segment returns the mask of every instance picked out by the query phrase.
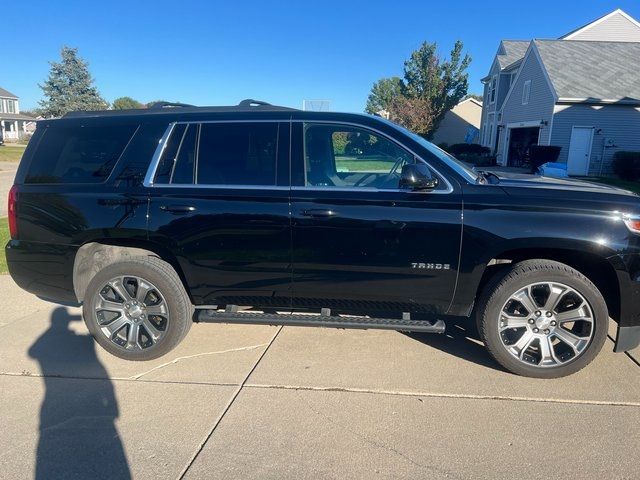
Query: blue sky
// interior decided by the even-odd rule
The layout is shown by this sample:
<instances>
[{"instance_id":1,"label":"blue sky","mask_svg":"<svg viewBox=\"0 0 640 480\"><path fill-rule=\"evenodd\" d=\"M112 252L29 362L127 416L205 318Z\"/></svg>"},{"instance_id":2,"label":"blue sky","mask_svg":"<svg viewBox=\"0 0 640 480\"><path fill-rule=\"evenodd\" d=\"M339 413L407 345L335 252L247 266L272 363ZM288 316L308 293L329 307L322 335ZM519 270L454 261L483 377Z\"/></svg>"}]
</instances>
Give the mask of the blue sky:
<instances>
[{"instance_id":1,"label":"blue sky","mask_svg":"<svg viewBox=\"0 0 640 480\"><path fill-rule=\"evenodd\" d=\"M0 59L0 86L21 97L21 109L34 108L42 95L38 85L48 75L48 61L58 59L61 45L78 47L81 55L88 61L100 92L108 101L127 95L145 102L159 98L202 105L231 104L248 97L300 108L303 99L330 99L333 111L362 111L372 83L383 76L401 75L403 60L425 40L437 42L442 55L448 53L456 39L461 39L473 59L470 69L470 92L481 92L480 80L487 72L500 39L555 38L616 8L621 8L636 18L640 18L640 2L636 0L604 1L468 1L296 1L146 1L45 1L33 0L17 5L17 16L4 17L3 28L4 47Z\"/></svg>"}]
</instances>

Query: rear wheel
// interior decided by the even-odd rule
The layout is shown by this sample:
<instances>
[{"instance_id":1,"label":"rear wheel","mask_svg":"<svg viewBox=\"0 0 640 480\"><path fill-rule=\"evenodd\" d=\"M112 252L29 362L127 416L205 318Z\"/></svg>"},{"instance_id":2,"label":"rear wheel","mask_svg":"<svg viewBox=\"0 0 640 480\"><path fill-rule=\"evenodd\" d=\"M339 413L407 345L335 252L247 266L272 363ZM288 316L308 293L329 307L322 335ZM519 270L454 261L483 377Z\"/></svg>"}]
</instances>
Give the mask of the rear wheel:
<instances>
[{"instance_id":1,"label":"rear wheel","mask_svg":"<svg viewBox=\"0 0 640 480\"><path fill-rule=\"evenodd\" d=\"M576 372L591 362L600 351L606 338L608 315L606 304L598 289L583 275L565 264L544 260L529 260L514 265L488 285L481 297L477 311L479 331L490 354L504 367L514 373L526 376L542 378L555 378L569 375Z\"/></svg>"},{"instance_id":2,"label":"rear wheel","mask_svg":"<svg viewBox=\"0 0 640 480\"><path fill-rule=\"evenodd\" d=\"M91 334L100 345L115 356L129 360L149 360L162 356L174 348L184 337L192 324L193 310L190 300L175 270L167 263L156 257L135 257L125 261L110 265L95 275L87 287L83 309L84 320Z\"/></svg>"}]
</instances>

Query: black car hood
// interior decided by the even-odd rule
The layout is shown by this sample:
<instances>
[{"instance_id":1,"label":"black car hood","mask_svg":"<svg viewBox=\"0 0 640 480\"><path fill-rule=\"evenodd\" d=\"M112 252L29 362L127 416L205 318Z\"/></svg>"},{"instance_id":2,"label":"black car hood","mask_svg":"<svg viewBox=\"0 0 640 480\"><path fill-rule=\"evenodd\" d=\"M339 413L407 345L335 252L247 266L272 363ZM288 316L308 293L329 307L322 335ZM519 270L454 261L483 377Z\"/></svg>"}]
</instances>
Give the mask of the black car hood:
<instances>
[{"instance_id":1,"label":"black car hood","mask_svg":"<svg viewBox=\"0 0 640 480\"><path fill-rule=\"evenodd\" d=\"M630 191L606 185L580 180L568 178L558 178L527 174L510 173L502 172L491 172L499 178L499 186L504 187L508 194L511 187L541 188L546 189L560 189L566 191L586 192L623 195L627 195L635 197L639 197L638 195Z\"/></svg>"}]
</instances>

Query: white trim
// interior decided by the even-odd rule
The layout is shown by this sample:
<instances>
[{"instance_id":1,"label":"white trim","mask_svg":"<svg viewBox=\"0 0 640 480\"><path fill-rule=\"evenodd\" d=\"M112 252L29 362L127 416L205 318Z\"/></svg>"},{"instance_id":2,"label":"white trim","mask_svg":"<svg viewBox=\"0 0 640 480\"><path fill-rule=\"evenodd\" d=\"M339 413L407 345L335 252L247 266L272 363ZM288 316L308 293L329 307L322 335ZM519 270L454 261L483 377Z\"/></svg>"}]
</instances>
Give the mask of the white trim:
<instances>
[{"instance_id":1,"label":"white trim","mask_svg":"<svg viewBox=\"0 0 640 480\"><path fill-rule=\"evenodd\" d=\"M576 36L586 31L608 19L612 17L617 14L621 15L632 23L640 29L640 23L635 19L619 8L602 17L567 35L560 37L560 39L565 40L570 40Z\"/></svg>"},{"instance_id":2,"label":"white trim","mask_svg":"<svg viewBox=\"0 0 640 480\"><path fill-rule=\"evenodd\" d=\"M600 104L598 103L607 104L613 104L630 105L639 104L638 100L614 99L605 99L581 98L572 98L564 97L556 100L556 102L577 103L583 103Z\"/></svg>"},{"instance_id":3,"label":"white trim","mask_svg":"<svg viewBox=\"0 0 640 480\"><path fill-rule=\"evenodd\" d=\"M547 145L552 145L551 141L552 137L553 128L555 115L555 107L553 111L552 110L551 118L549 124L549 129Z\"/></svg>"},{"instance_id":4,"label":"white trim","mask_svg":"<svg viewBox=\"0 0 640 480\"><path fill-rule=\"evenodd\" d=\"M522 101L522 105L528 105L529 103L531 92L531 85L532 81L529 79L530 80L526 80L523 84Z\"/></svg>"},{"instance_id":5,"label":"white trim","mask_svg":"<svg viewBox=\"0 0 640 480\"><path fill-rule=\"evenodd\" d=\"M491 78L489 82L489 104L491 105L495 105L497 100L498 86L498 80L499 74L494 74Z\"/></svg>"},{"instance_id":6,"label":"white trim","mask_svg":"<svg viewBox=\"0 0 640 480\"><path fill-rule=\"evenodd\" d=\"M542 125L541 120L537 120L535 121L513 122L506 124L506 128L520 128L537 127L541 127Z\"/></svg>"}]
</instances>

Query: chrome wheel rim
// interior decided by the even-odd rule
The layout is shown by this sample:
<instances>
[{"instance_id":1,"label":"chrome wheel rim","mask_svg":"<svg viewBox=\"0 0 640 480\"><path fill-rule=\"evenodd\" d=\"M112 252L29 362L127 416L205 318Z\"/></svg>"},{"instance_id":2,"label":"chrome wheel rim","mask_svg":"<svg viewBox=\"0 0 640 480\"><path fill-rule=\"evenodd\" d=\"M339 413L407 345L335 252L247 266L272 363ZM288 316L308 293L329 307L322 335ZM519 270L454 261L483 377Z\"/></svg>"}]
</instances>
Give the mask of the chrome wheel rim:
<instances>
[{"instance_id":1,"label":"chrome wheel rim","mask_svg":"<svg viewBox=\"0 0 640 480\"><path fill-rule=\"evenodd\" d=\"M515 291L502 307L498 321L500 338L503 346L514 358L523 363L541 368L551 368L568 364L581 356L590 344L594 334L594 317L593 310L583 295L573 288L558 282L541 282L528 285Z\"/></svg>"},{"instance_id":2,"label":"chrome wheel rim","mask_svg":"<svg viewBox=\"0 0 640 480\"><path fill-rule=\"evenodd\" d=\"M126 275L113 278L104 284L98 293L94 305L94 318L102 334L116 346L127 351L144 350L152 347L158 343L166 334L169 321L169 310L164 297L159 290L150 282L140 277Z\"/></svg>"}]
</instances>

